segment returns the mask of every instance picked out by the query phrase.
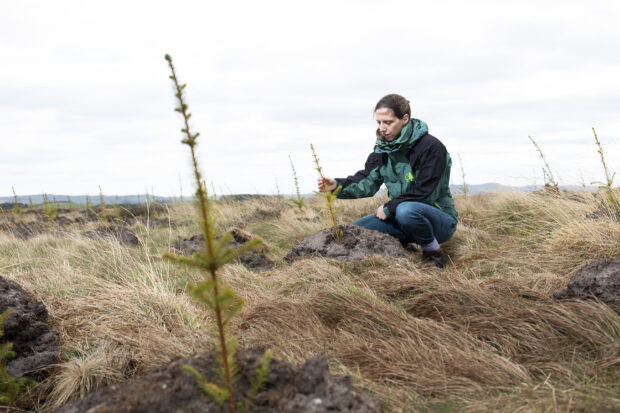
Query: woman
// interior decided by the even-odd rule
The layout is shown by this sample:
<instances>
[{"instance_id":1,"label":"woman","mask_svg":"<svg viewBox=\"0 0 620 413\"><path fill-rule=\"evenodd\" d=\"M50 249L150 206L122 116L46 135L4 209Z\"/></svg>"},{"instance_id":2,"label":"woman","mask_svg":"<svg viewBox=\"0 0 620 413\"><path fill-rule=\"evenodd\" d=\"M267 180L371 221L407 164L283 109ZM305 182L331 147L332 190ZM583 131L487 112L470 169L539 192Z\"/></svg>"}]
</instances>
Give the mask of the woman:
<instances>
[{"instance_id":1,"label":"woman","mask_svg":"<svg viewBox=\"0 0 620 413\"><path fill-rule=\"evenodd\" d=\"M357 220L352 224L387 233L398 238L402 244L415 243L421 245L424 263L431 263L440 269L444 265L439 244L450 239L456 230L457 214L449 187L451 159L444 145L436 138L428 133L428 127L423 121L412 118L409 101L400 95L391 94L382 98L375 107L375 118L378 124L376 133L377 139L374 152L369 155L364 169L346 178L326 178L318 182L319 191L331 191L342 185L338 198L348 199L374 196L383 183L387 187L390 200L378 208L375 213Z\"/></svg>"}]
</instances>

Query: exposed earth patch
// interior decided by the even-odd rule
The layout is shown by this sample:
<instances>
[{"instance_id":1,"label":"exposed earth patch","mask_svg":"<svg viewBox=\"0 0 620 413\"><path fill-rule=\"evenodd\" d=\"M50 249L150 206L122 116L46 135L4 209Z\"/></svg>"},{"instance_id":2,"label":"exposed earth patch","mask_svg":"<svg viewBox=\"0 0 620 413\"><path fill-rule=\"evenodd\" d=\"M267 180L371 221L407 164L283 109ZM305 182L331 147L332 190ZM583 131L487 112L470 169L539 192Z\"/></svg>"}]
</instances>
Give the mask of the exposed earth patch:
<instances>
[{"instance_id":1,"label":"exposed earth patch","mask_svg":"<svg viewBox=\"0 0 620 413\"><path fill-rule=\"evenodd\" d=\"M339 226L342 236L338 243L332 236L329 230L325 229L305 239L290 250L283 259L289 263L303 258L320 257L331 258L346 261L358 261L374 255L378 255L390 258L409 258L408 253L397 238L382 232L367 229L363 227L351 225Z\"/></svg>"},{"instance_id":2,"label":"exposed earth patch","mask_svg":"<svg viewBox=\"0 0 620 413\"><path fill-rule=\"evenodd\" d=\"M565 289L554 293L554 298L559 299L577 298L580 299L597 299L611 307L620 314L620 258L614 259L599 259L583 267L578 274L574 275Z\"/></svg>"},{"instance_id":3,"label":"exposed earth patch","mask_svg":"<svg viewBox=\"0 0 620 413\"><path fill-rule=\"evenodd\" d=\"M19 223L7 222L0 224L0 231L2 231L11 234L17 238L24 240L35 237L49 229L47 224L36 222L25 222Z\"/></svg>"},{"instance_id":4,"label":"exposed earth patch","mask_svg":"<svg viewBox=\"0 0 620 413\"><path fill-rule=\"evenodd\" d=\"M95 239L110 239L115 240L121 243L121 244L135 246L139 245L139 241L135 234L130 230L121 226L113 225L108 225L99 227L94 230L85 231L82 235L88 238Z\"/></svg>"},{"instance_id":5,"label":"exposed earth patch","mask_svg":"<svg viewBox=\"0 0 620 413\"><path fill-rule=\"evenodd\" d=\"M0 277L0 314L10 307L11 313L4 323L4 334L0 341L5 342L11 342L13 346L12 350L16 353L15 357L5 362L6 371L13 377L26 377L30 379L39 381L47 376L52 365L57 362L60 352L60 342L58 332L47 323L47 310L42 302L35 300L15 282Z\"/></svg>"},{"instance_id":6,"label":"exposed earth patch","mask_svg":"<svg viewBox=\"0 0 620 413\"><path fill-rule=\"evenodd\" d=\"M114 386L89 395L84 398L59 408L56 413L74 413L91 411L99 413L128 412L138 413L143 412L209 412L218 413L223 410L200 390L194 377L183 370L183 366L188 364L201 373L211 382L218 382L213 372L216 367L216 362L213 353L204 353L187 359L179 358L164 366L151 371L143 376L122 385ZM303 366L298 367L287 362L273 359L270 364L268 377L264 386L256 394L248 411L255 412L307 413L344 412L372 413L383 411L380 400L360 393L353 386L349 376L338 378L331 375L325 357L321 355L309 359ZM243 401L250 388L250 380L256 376L256 372L261 363L263 352L256 349L237 351L236 362L239 374L235 387L235 401Z\"/></svg>"},{"instance_id":7,"label":"exposed earth patch","mask_svg":"<svg viewBox=\"0 0 620 413\"><path fill-rule=\"evenodd\" d=\"M252 250L242 254L239 258L240 262L247 268L258 271L271 270L274 264L265 254L265 251L257 250ZM204 236L200 234L175 242L174 248L184 255L191 255L196 252L204 250ZM237 228L234 228L228 231L233 236L233 240L229 245L230 248L237 249L250 240L255 237L253 235Z\"/></svg>"}]
</instances>

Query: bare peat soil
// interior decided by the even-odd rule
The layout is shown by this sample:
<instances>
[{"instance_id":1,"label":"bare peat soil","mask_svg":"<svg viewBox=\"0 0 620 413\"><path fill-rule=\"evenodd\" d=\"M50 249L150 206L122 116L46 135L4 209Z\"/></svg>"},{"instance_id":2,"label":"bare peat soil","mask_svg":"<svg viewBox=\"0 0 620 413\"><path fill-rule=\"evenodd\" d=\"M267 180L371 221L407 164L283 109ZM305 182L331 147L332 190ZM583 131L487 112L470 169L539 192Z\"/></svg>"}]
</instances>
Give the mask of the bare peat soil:
<instances>
[{"instance_id":1,"label":"bare peat soil","mask_svg":"<svg viewBox=\"0 0 620 413\"><path fill-rule=\"evenodd\" d=\"M211 382L219 382L213 372L216 366L216 361L213 353L205 353L189 358L177 358L167 365L153 370L141 377L118 386L111 386L101 391L92 393L82 399L59 408L56 413L75 413L89 411L101 413L132 412L136 413L201 412L221 413L221 408L201 391L194 377L182 369L184 365L189 365L204 375ZM331 375L325 357L320 355L309 359L303 366L299 367L284 361L273 359L270 364L269 373L265 384L252 399L246 411L255 412L309 413L336 412L348 412L371 413L383 411L380 400L360 393L353 386L348 376L337 378ZM263 351L256 349L237 351L236 359L238 374L234 397L236 402L244 402L250 390L250 380L256 376L256 372L261 363Z\"/></svg>"},{"instance_id":2,"label":"bare peat soil","mask_svg":"<svg viewBox=\"0 0 620 413\"><path fill-rule=\"evenodd\" d=\"M43 303L35 300L15 282L0 277L0 314L10 307L11 313L4 323L4 334L0 340L12 343L12 349L16 353L15 357L5 362L6 371L14 377L25 377L39 381L47 376L52 365L58 361L60 352L60 341L58 332L47 323L48 312Z\"/></svg>"},{"instance_id":3,"label":"bare peat soil","mask_svg":"<svg viewBox=\"0 0 620 413\"><path fill-rule=\"evenodd\" d=\"M406 258L410 256L398 239L390 235L377 231L370 230L359 226L344 225L339 227L342 236L339 242L335 240L329 230L325 229L305 239L290 250L283 259L289 263L303 258L320 257L331 258L344 261L359 261L374 255L379 255L388 258Z\"/></svg>"},{"instance_id":4,"label":"bare peat soil","mask_svg":"<svg viewBox=\"0 0 620 413\"><path fill-rule=\"evenodd\" d=\"M573 276L565 289L554 293L554 298L559 299L567 299L571 298L584 299L595 299L607 304L620 314L620 258L614 259L599 259L583 267L580 272Z\"/></svg>"},{"instance_id":5,"label":"bare peat soil","mask_svg":"<svg viewBox=\"0 0 620 413\"><path fill-rule=\"evenodd\" d=\"M271 270L274 265L273 261L268 258L263 251L256 250L246 252L239 257L240 262L247 268L258 271ZM192 237L175 242L174 247L179 252L184 255L190 255L204 249L204 235L194 235ZM244 231L233 227L229 232L234 237L229 247L234 249L238 248L250 240L254 236Z\"/></svg>"}]
</instances>

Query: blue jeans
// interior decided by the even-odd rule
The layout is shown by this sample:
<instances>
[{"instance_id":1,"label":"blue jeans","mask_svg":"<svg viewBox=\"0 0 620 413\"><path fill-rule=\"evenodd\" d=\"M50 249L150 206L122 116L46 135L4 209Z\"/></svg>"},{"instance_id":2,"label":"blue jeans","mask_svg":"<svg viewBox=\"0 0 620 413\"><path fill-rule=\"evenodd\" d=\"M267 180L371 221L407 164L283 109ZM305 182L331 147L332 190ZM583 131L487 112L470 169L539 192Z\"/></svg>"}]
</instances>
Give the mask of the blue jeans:
<instances>
[{"instance_id":1,"label":"blue jeans","mask_svg":"<svg viewBox=\"0 0 620 413\"><path fill-rule=\"evenodd\" d=\"M396 215L388 217L385 221L380 219L374 214L361 218L354 222L353 225L361 226L369 229L387 233L397 238L404 244L412 242L417 244L424 245L431 243L435 237L440 244L450 239L456 230L456 224L450 216L437 208L420 202L401 202L396 209Z\"/></svg>"}]
</instances>

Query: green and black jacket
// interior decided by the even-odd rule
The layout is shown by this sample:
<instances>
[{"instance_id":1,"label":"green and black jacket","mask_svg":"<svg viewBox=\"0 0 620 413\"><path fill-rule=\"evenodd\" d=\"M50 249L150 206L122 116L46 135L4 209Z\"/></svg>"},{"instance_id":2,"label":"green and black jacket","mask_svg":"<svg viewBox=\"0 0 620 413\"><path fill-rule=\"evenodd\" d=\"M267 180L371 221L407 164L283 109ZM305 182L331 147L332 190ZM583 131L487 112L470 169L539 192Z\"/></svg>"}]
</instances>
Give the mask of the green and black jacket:
<instances>
[{"instance_id":1,"label":"green and black jacket","mask_svg":"<svg viewBox=\"0 0 620 413\"><path fill-rule=\"evenodd\" d=\"M343 186L337 197L345 199L369 197L374 195L384 183L387 187L390 200L383 207L386 216L395 216L397 207L401 202L418 201L438 208L450 216L456 223L458 215L449 188L450 170L452 163L450 156L445 147L438 139L428 133L428 127L422 120L412 119L402 130L398 138L390 143L378 139L373 153L369 155L364 169L346 178L336 178L337 186Z\"/></svg>"}]
</instances>

